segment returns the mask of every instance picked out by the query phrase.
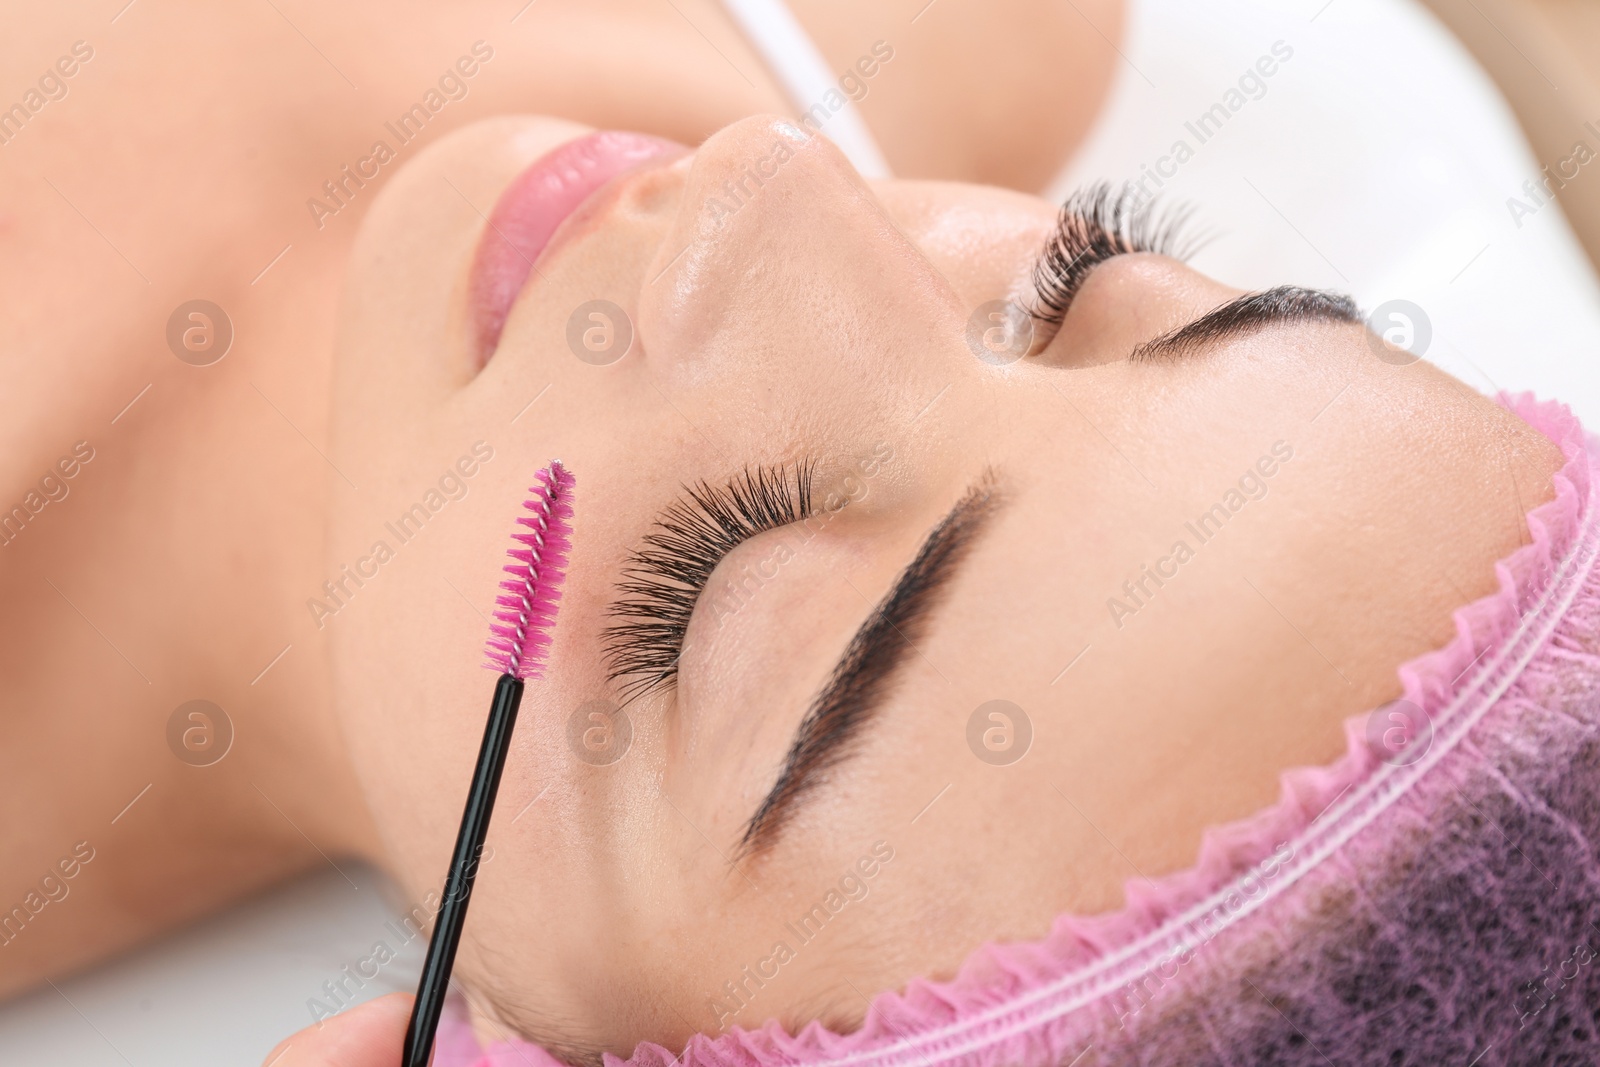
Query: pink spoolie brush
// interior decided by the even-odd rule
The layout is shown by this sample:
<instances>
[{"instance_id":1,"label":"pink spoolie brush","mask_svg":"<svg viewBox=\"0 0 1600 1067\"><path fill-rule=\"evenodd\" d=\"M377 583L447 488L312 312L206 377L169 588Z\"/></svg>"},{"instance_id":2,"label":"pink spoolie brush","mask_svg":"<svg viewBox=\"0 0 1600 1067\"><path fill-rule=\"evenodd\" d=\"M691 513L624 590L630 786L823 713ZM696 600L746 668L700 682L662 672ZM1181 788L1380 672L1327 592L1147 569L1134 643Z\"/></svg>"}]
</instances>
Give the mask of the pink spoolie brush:
<instances>
[{"instance_id":1,"label":"pink spoolie brush","mask_svg":"<svg viewBox=\"0 0 1600 1067\"><path fill-rule=\"evenodd\" d=\"M556 616L570 541L573 477L557 459L537 475L538 484L530 489L536 497L523 503L529 513L516 519L527 531L513 534L513 540L525 547L508 549L508 554L515 562L502 569L513 577L499 583L503 593L497 597L495 619L487 645L485 666L521 680L540 677L550 641L549 632Z\"/></svg>"},{"instance_id":2,"label":"pink spoolie brush","mask_svg":"<svg viewBox=\"0 0 1600 1067\"><path fill-rule=\"evenodd\" d=\"M514 562L502 568L512 577L502 581L486 650L486 666L500 673L405 1040L403 1067L427 1067L471 893L526 680L541 676L558 607L571 533L573 477L558 461L554 461L539 474L517 523L524 529L512 535L517 545L507 552Z\"/></svg>"}]
</instances>

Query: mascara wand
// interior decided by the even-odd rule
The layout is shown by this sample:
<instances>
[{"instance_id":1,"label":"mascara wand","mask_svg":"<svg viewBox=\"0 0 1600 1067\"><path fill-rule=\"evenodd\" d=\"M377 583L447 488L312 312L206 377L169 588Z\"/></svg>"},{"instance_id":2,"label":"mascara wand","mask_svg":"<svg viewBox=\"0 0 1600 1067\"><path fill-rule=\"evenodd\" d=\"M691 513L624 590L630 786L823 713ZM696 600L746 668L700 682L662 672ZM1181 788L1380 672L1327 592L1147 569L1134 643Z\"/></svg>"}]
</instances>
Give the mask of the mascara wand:
<instances>
[{"instance_id":1,"label":"mascara wand","mask_svg":"<svg viewBox=\"0 0 1600 1067\"><path fill-rule=\"evenodd\" d=\"M571 536L573 477L557 459L540 472L517 523L526 530L515 533L508 554L514 561L503 568L511 577L501 581L484 666L500 672L406 1035L402 1067L424 1067L428 1065L488 827L524 689L524 680L541 676L558 607Z\"/></svg>"}]
</instances>

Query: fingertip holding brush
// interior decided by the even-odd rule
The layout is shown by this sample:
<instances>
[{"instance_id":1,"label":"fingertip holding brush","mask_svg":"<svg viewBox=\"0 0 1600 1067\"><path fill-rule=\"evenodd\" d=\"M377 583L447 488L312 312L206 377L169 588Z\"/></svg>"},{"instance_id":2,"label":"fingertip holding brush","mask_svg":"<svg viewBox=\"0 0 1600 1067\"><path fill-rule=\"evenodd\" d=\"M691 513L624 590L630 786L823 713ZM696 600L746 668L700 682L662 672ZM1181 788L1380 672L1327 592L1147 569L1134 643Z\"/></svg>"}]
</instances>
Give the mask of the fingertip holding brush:
<instances>
[{"instance_id":1,"label":"fingertip holding brush","mask_svg":"<svg viewBox=\"0 0 1600 1067\"><path fill-rule=\"evenodd\" d=\"M526 680L540 678L545 665L570 546L574 477L557 459L540 472L516 524L526 529L513 533L514 546L507 551L513 562L503 568L511 577L501 581L484 666L500 672L405 1039L403 1067L427 1067L429 1060L492 811L514 728Z\"/></svg>"}]
</instances>

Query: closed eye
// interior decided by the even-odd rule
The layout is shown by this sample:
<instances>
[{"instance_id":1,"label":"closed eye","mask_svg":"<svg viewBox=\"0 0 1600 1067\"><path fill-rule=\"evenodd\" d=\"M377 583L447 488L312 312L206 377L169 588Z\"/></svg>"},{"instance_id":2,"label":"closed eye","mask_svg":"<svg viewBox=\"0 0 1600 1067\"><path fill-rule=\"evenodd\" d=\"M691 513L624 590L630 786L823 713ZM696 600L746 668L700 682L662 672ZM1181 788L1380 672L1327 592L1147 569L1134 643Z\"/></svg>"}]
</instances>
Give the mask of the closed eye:
<instances>
[{"instance_id":1,"label":"closed eye","mask_svg":"<svg viewBox=\"0 0 1600 1067\"><path fill-rule=\"evenodd\" d=\"M925 538L912 561L902 570L890 590L863 621L798 727L774 784L747 823L736 851L739 858L751 857L770 848L805 799L849 753L890 695L896 676L926 632L942 596L976 539L1003 501L995 472L987 469Z\"/></svg>"},{"instance_id":2,"label":"closed eye","mask_svg":"<svg viewBox=\"0 0 1600 1067\"><path fill-rule=\"evenodd\" d=\"M794 465L747 469L721 487L702 482L686 487L681 498L662 512L641 545L625 562L618 599L607 612L616 620L602 635L611 680L620 682L625 702L675 683L687 629L696 605L718 563L742 543L762 533L814 516L811 491L814 463L804 459Z\"/></svg>"},{"instance_id":3,"label":"closed eye","mask_svg":"<svg viewBox=\"0 0 1600 1067\"><path fill-rule=\"evenodd\" d=\"M1155 253L1186 260L1203 243L1187 234L1191 211L1183 207L1171 212L1157 212L1153 203L1141 201L1131 186L1115 194L1107 183L1098 183L1073 193L1059 210L1056 227L1034 265L1031 276L1033 293L1028 310L1035 323L1036 345L1047 343L1061 324L1076 295L1095 267L1118 255L1132 253Z\"/></svg>"}]
</instances>

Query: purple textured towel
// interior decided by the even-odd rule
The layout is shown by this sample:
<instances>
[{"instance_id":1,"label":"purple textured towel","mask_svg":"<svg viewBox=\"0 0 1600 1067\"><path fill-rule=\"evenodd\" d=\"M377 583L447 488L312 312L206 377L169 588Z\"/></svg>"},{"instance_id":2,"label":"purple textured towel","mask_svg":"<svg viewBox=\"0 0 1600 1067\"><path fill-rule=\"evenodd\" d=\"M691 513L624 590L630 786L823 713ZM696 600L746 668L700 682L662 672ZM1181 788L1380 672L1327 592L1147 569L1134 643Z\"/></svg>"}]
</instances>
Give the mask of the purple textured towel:
<instances>
[{"instance_id":1,"label":"purple textured towel","mask_svg":"<svg viewBox=\"0 0 1600 1067\"><path fill-rule=\"evenodd\" d=\"M1206 833L1193 868L1153 882L1129 882L1125 908L1095 917L1062 916L1041 942L983 945L949 981L918 980L876 998L861 1029L841 1035L814 1024L793 1035L778 1025L694 1037L680 1054L647 1042L626 1061L607 1056L607 1067L1093 1067L1097 1065L1532 1065L1600 1063L1600 568L1600 440L1589 438L1563 405L1507 396L1500 401L1559 445L1566 458L1551 500L1528 514L1529 542L1497 565L1499 592L1457 610L1453 642L1399 668L1404 697L1396 723L1427 724L1398 757L1368 740L1369 714L1347 722L1348 752L1330 766L1286 771L1279 803L1249 819ZM441 1032L437 1067L553 1067L555 1060L539 1047L517 1041L480 1050L459 1017Z\"/></svg>"}]
</instances>

